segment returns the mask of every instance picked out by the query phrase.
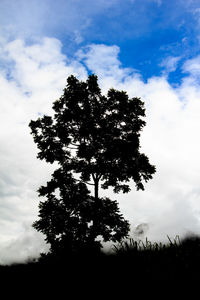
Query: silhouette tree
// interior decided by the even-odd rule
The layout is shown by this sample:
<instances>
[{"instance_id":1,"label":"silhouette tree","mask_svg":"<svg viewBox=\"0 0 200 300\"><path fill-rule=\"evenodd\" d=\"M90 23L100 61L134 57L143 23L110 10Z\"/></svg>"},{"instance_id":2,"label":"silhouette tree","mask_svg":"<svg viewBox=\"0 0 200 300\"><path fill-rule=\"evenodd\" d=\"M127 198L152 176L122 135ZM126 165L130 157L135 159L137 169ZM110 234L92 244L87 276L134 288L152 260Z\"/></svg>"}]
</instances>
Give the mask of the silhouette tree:
<instances>
[{"instance_id":1,"label":"silhouette tree","mask_svg":"<svg viewBox=\"0 0 200 300\"><path fill-rule=\"evenodd\" d=\"M51 244L51 251L57 252L65 249L76 250L85 247L101 247L101 243L96 238L100 235L104 241L119 241L128 235L129 229L129 224L120 213L117 202L109 199L99 197L99 187L106 189L111 186L115 193L121 192L126 193L130 191L129 181L134 180L137 189L144 189L143 181L148 181L155 172L155 167L150 164L147 156L140 152L140 145L139 140L140 132L145 125L143 118L145 114L144 103L138 98L129 98L126 92L110 89L106 96L102 95L95 75L90 75L86 82L79 81L75 76L68 77L66 87L62 96L53 103L54 117L44 116L35 121L31 121L29 125L35 142L39 149L38 158L43 159L51 163L58 162L59 168L52 174L52 179L39 189L39 195L48 197L46 201L39 204L39 220L32 225L46 235L46 241ZM94 186L94 195L92 196L87 186Z\"/></svg>"}]
</instances>

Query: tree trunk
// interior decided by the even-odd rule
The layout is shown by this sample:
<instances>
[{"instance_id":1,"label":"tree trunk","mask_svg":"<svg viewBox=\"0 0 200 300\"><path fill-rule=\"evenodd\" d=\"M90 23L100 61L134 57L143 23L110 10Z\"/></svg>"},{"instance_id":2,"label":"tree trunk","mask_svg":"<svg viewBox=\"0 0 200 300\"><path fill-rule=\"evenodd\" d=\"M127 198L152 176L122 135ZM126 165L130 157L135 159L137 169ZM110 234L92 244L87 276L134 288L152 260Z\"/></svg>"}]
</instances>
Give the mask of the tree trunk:
<instances>
[{"instance_id":1,"label":"tree trunk","mask_svg":"<svg viewBox=\"0 0 200 300\"><path fill-rule=\"evenodd\" d=\"M101 219L99 214L101 210L102 202L102 201L99 197L99 184L100 178L96 178L98 177L93 175L95 174L92 174L93 179L94 183L94 201L95 199L94 207L95 213L94 211L93 225L93 229L90 235L91 246L92 245L94 245L95 239L98 235L98 228L100 220Z\"/></svg>"},{"instance_id":2,"label":"tree trunk","mask_svg":"<svg viewBox=\"0 0 200 300\"><path fill-rule=\"evenodd\" d=\"M99 198L99 179L97 179L93 177L94 183L94 195L95 201L94 206L95 212L93 222L93 231L91 235L90 236L91 242L94 243L95 239L96 238L98 234L97 235L97 230L99 223L99 211L101 200Z\"/></svg>"}]
</instances>

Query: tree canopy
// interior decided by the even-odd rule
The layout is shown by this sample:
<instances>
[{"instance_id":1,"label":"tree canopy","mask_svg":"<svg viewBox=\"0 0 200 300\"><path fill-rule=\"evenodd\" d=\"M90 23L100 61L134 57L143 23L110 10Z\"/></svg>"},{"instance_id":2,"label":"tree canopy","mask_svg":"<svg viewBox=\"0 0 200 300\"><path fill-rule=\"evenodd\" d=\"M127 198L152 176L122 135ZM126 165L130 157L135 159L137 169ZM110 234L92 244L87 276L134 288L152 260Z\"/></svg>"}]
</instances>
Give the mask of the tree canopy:
<instances>
[{"instance_id":1,"label":"tree canopy","mask_svg":"<svg viewBox=\"0 0 200 300\"><path fill-rule=\"evenodd\" d=\"M155 172L155 167L149 163L148 157L140 151L140 133L145 124L145 112L144 103L138 98L129 98L126 92L110 89L106 96L102 94L98 84L97 76L91 74L84 83L73 76L68 77L66 86L61 97L53 103L54 116L44 116L35 121L31 121L29 125L35 142L39 149L38 158L43 159L50 163L58 162L59 167L52 175L52 179L39 189L39 195L48 197L46 201L39 204L39 220L34 223L34 227L46 235L46 241L51 244L51 250L61 248L80 248L84 245L101 245L100 241L95 240L99 235L105 241L119 241L128 235L129 224L120 213L117 202L108 198L99 198L99 187L106 189L111 186L115 193L121 192L126 193L130 191L130 185L131 179L135 184L136 188L144 190L144 181L147 182ZM94 195L89 191L88 186L94 186Z\"/></svg>"}]
</instances>

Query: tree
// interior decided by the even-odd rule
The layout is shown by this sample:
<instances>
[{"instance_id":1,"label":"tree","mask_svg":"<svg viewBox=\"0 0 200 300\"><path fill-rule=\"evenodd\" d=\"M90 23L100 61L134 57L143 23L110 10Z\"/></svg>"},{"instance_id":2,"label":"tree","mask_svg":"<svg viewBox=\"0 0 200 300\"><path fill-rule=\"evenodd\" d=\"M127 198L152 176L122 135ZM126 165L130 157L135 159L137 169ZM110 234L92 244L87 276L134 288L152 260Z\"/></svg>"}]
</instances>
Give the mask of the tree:
<instances>
[{"instance_id":1,"label":"tree","mask_svg":"<svg viewBox=\"0 0 200 300\"><path fill-rule=\"evenodd\" d=\"M115 193L121 192L126 193L130 191L130 179L134 181L137 189L144 189L143 181L147 182L155 172L155 167L149 163L147 156L140 152L140 132L145 125L143 118L145 114L144 103L138 98L129 98L126 92L110 89L106 96L102 95L98 83L97 76L91 74L85 82L79 81L75 76L69 76L63 95L53 103L54 117L44 116L35 121L31 121L29 125L35 141L39 149L38 158L43 159L50 163L58 162L59 168L53 173L51 181L39 189L39 196L47 196L47 201L39 203L39 220L34 223L34 227L45 234L47 242L51 244L51 250L70 248L78 249L86 245L101 247L101 243L95 239L100 235L104 241L119 241L128 235L129 224L120 214L117 202L109 199L99 197L99 187L106 189L111 186ZM88 189L89 184L95 189L93 197Z\"/></svg>"}]
</instances>

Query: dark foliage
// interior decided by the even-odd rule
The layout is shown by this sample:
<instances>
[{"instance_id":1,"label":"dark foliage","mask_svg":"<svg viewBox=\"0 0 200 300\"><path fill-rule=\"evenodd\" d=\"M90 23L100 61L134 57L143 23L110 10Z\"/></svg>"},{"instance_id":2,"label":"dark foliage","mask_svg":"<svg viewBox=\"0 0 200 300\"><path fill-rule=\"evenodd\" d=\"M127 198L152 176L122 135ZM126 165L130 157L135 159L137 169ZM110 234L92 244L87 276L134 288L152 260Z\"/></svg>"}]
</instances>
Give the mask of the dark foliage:
<instances>
[{"instance_id":1,"label":"dark foliage","mask_svg":"<svg viewBox=\"0 0 200 300\"><path fill-rule=\"evenodd\" d=\"M100 235L105 242L111 240L114 242L119 241L127 234L128 224L119 213L119 209L116 201L112 201L108 198L102 198L99 206L95 206L95 198L90 195L85 183L82 182L76 183L75 179L72 178L70 174L63 172L61 168L53 172L52 180L48 182L46 187L42 186L39 190L40 196L47 196L47 201L39 203L39 220L35 222L33 226L42 232L46 235L46 241L51 244L51 250L54 254L59 252L61 254L67 250L71 252L82 251L89 251L88 247L92 248L96 247L98 249L100 245L99 241L94 242L93 238ZM60 197L56 197L54 193L57 188L60 192ZM96 219L96 226L95 229L92 223Z\"/></svg>"},{"instance_id":2,"label":"dark foliage","mask_svg":"<svg viewBox=\"0 0 200 300\"><path fill-rule=\"evenodd\" d=\"M105 189L111 186L116 193L121 191L125 193L130 191L129 182L132 178L135 183L137 189L144 189L143 181L148 181L155 172L155 167L150 164L147 156L140 152L140 145L139 141L140 133L145 124L143 118L145 114L144 103L138 98L129 98L126 92L112 89L108 91L107 97L102 95L95 76L91 75L85 83L72 76L67 79L67 85L61 98L53 103L53 108L55 112L54 117L44 116L35 121L31 121L29 125L35 142L39 149L38 158L43 159L51 163L58 162L59 168L54 172L50 181L39 189L39 195L47 198L46 202L40 202L39 209L39 220L34 223L34 227L46 235L46 241L51 244L51 251L75 251L81 249L100 249L102 243L96 238L100 236L105 241L119 241L128 235L129 225L119 212L117 202L109 199L99 197L99 185ZM90 195L87 185L92 185L94 189L94 196Z\"/></svg>"}]
</instances>

